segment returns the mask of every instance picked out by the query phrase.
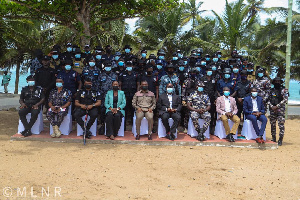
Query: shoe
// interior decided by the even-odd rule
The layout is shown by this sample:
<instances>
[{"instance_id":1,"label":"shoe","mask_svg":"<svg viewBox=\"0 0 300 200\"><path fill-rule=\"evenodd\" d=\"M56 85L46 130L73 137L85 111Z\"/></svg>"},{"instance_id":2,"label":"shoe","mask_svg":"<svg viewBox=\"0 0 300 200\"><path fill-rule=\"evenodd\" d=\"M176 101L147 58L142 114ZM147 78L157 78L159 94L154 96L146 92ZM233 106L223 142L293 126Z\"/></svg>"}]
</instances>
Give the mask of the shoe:
<instances>
[{"instance_id":1,"label":"shoe","mask_svg":"<svg viewBox=\"0 0 300 200\"><path fill-rule=\"evenodd\" d=\"M92 134L88 129L86 133L86 138L89 139L91 138Z\"/></svg>"},{"instance_id":2,"label":"shoe","mask_svg":"<svg viewBox=\"0 0 300 200\"><path fill-rule=\"evenodd\" d=\"M184 128L183 133L187 134L186 133L188 132L186 128Z\"/></svg>"},{"instance_id":3,"label":"shoe","mask_svg":"<svg viewBox=\"0 0 300 200\"><path fill-rule=\"evenodd\" d=\"M259 137L254 140L258 143L261 143L261 139Z\"/></svg>"},{"instance_id":4,"label":"shoe","mask_svg":"<svg viewBox=\"0 0 300 200\"><path fill-rule=\"evenodd\" d=\"M103 123L99 129L99 135L104 135L105 133L105 125Z\"/></svg>"},{"instance_id":5,"label":"shoe","mask_svg":"<svg viewBox=\"0 0 300 200\"><path fill-rule=\"evenodd\" d=\"M171 134L169 133L167 133L166 136L167 139L171 140Z\"/></svg>"},{"instance_id":6,"label":"shoe","mask_svg":"<svg viewBox=\"0 0 300 200\"><path fill-rule=\"evenodd\" d=\"M31 136L32 134L31 130L28 130L25 135L27 135L25 137Z\"/></svg>"},{"instance_id":7,"label":"shoe","mask_svg":"<svg viewBox=\"0 0 300 200\"><path fill-rule=\"evenodd\" d=\"M260 137L261 143L265 143L264 138L263 140L263 136Z\"/></svg>"},{"instance_id":8,"label":"shoe","mask_svg":"<svg viewBox=\"0 0 300 200\"><path fill-rule=\"evenodd\" d=\"M172 132L170 136L170 137L172 141L174 141L176 137L175 136Z\"/></svg>"},{"instance_id":9,"label":"shoe","mask_svg":"<svg viewBox=\"0 0 300 200\"><path fill-rule=\"evenodd\" d=\"M152 135L150 135L152 134L148 135L148 140L152 140Z\"/></svg>"},{"instance_id":10,"label":"shoe","mask_svg":"<svg viewBox=\"0 0 300 200\"><path fill-rule=\"evenodd\" d=\"M235 138L234 140L233 135L231 132L229 135L229 142L235 142Z\"/></svg>"},{"instance_id":11,"label":"shoe","mask_svg":"<svg viewBox=\"0 0 300 200\"><path fill-rule=\"evenodd\" d=\"M25 137L26 133L28 130L26 129L22 131L21 134L22 135Z\"/></svg>"},{"instance_id":12,"label":"shoe","mask_svg":"<svg viewBox=\"0 0 300 200\"><path fill-rule=\"evenodd\" d=\"M61 131L60 131L58 126L57 125L55 126L56 132L56 136L57 138L61 136Z\"/></svg>"},{"instance_id":13,"label":"shoe","mask_svg":"<svg viewBox=\"0 0 300 200\"><path fill-rule=\"evenodd\" d=\"M270 141L276 142L276 135L272 135L272 140Z\"/></svg>"},{"instance_id":14,"label":"shoe","mask_svg":"<svg viewBox=\"0 0 300 200\"><path fill-rule=\"evenodd\" d=\"M141 135L137 134L135 139L138 140L140 140L140 136Z\"/></svg>"},{"instance_id":15,"label":"shoe","mask_svg":"<svg viewBox=\"0 0 300 200\"><path fill-rule=\"evenodd\" d=\"M278 142L278 146L282 146L282 144L283 136L280 136Z\"/></svg>"},{"instance_id":16,"label":"shoe","mask_svg":"<svg viewBox=\"0 0 300 200\"><path fill-rule=\"evenodd\" d=\"M112 134L110 137L110 140L114 140L115 138Z\"/></svg>"}]
</instances>

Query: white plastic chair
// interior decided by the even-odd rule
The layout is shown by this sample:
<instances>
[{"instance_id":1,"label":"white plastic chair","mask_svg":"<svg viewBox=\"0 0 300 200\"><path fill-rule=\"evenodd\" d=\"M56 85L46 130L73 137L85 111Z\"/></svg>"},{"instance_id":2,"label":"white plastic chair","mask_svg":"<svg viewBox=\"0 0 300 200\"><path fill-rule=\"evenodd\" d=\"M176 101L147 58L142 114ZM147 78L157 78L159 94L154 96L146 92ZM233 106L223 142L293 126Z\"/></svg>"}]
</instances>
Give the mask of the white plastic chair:
<instances>
[{"instance_id":1,"label":"white plastic chair","mask_svg":"<svg viewBox=\"0 0 300 200\"><path fill-rule=\"evenodd\" d=\"M165 127L162 122L161 118L159 118L158 121L158 136L159 138L166 137L166 131ZM170 127L173 125L174 121L172 118L169 118L168 120ZM176 133L174 134L177 139L177 130L176 128Z\"/></svg>"},{"instance_id":2,"label":"white plastic chair","mask_svg":"<svg viewBox=\"0 0 300 200\"><path fill-rule=\"evenodd\" d=\"M61 130L62 135L69 135L69 134L72 130L72 117L71 113L72 107L70 106L72 106L71 104L68 108L68 112L61 124L59 128L60 132ZM53 127L50 123L50 135L52 135L53 131Z\"/></svg>"},{"instance_id":3,"label":"white plastic chair","mask_svg":"<svg viewBox=\"0 0 300 200\"><path fill-rule=\"evenodd\" d=\"M91 125L90 130L93 136L96 136L97 134L97 119L96 119L92 126ZM79 136L83 135L83 130L79 124L77 122L77 136ZM85 114L82 118L82 120L85 120ZM90 117L89 115L87 121L88 122L90 118Z\"/></svg>"},{"instance_id":4,"label":"white plastic chair","mask_svg":"<svg viewBox=\"0 0 300 200\"><path fill-rule=\"evenodd\" d=\"M223 123L221 119L219 119L219 115L217 113L217 117L218 121L217 119L215 129L214 135L215 135L221 139L223 139L227 137L225 129L223 125ZM229 119L228 118L228 123L231 130L232 126L233 128L234 122ZM237 130L235 135L233 135L233 137L236 141L237 140L238 134L238 130Z\"/></svg>"},{"instance_id":5,"label":"white plastic chair","mask_svg":"<svg viewBox=\"0 0 300 200\"><path fill-rule=\"evenodd\" d=\"M196 137L198 136L198 132L196 131L191 118L189 118L188 126L188 130L187 134L191 136L192 137ZM208 140L210 137L210 128L208 127L209 128L205 131L204 135ZM205 119L198 119L199 126L202 127L205 121L203 120Z\"/></svg>"},{"instance_id":6,"label":"white plastic chair","mask_svg":"<svg viewBox=\"0 0 300 200\"><path fill-rule=\"evenodd\" d=\"M241 134L241 135L246 136L244 137L248 140L252 140L257 138L258 136L256 134L255 130L254 130L252 122L249 120L245 119L243 124L243 128ZM264 131L263 138L265 141L266 139L266 131ZM257 120L258 126L260 128L262 123L261 122Z\"/></svg>"},{"instance_id":7,"label":"white plastic chair","mask_svg":"<svg viewBox=\"0 0 300 200\"><path fill-rule=\"evenodd\" d=\"M140 131L140 135L147 135L148 133L148 120L144 117L141 122ZM133 122L132 131L132 132L136 138L136 116L134 112Z\"/></svg>"},{"instance_id":8,"label":"white plastic chair","mask_svg":"<svg viewBox=\"0 0 300 200\"><path fill-rule=\"evenodd\" d=\"M120 128L118 132L118 136L124 137L124 129L125 119L123 116ZM106 122L105 124L105 136L106 134Z\"/></svg>"},{"instance_id":9,"label":"white plastic chair","mask_svg":"<svg viewBox=\"0 0 300 200\"><path fill-rule=\"evenodd\" d=\"M40 134L43 130L44 129L43 122L43 112L41 108L40 114L39 112L38 117L36 121L32 127L31 130L32 134ZM19 121L18 130L18 134L22 134L20 133L25 130L25 128L22 122L21 121L20 119ZM26 116L27 121L29 122L31 118L31 113L28 113Z\"/></svg>"}]
</instances>

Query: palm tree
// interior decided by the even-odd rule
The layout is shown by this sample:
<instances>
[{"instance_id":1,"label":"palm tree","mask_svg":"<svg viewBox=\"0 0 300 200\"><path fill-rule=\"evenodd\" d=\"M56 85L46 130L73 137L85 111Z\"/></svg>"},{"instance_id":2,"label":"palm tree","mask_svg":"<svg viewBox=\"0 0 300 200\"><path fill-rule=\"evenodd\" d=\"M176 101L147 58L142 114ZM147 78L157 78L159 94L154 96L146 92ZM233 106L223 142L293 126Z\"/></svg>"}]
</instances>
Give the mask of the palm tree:
<instances>
[{"instance_id":1,"label":"palm tree","mask_svg":"<svg viewBox=\"0 0 300 200\"><path fill-rule=\"evenodd\" d=\"M196 3L196 0L188 0L188 2L186 3L184 3L184 9L183 14L182 25L186 25L188 22L192 21L192 30L194 30L198 24L197 25L197 21L201 19L200 15L201 13L207 11L205 10L200 10L201 5L202 7L203 2Z\"/></svg>"}]
</instances>

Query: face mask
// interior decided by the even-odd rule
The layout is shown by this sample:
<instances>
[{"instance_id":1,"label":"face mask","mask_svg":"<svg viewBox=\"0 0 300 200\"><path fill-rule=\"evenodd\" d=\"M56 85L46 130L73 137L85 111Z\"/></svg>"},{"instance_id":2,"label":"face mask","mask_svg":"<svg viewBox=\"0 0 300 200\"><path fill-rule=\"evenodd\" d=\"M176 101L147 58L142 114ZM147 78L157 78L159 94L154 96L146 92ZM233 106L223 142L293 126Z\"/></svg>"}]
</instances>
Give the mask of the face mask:
<instances>
[{"instance_id":1,"label":"face mask","mask_svg":"<svg viewBox=\"0 0 300 200\"><path fill-rule=\"evenodd\" d=\"M152 75L153 72L151 71L147 71L147 75Z\"/></svg>"},{"instance_id":2,"label":"face mask","mask_svg":"<svg viewBox=\"0 0 300 200\"><path fill-rule=\"evenodd\" d=\"M102 55L96 55L96 59L99 60L102 58Z\"/></svg>"},{"instance_id":3,"label":"face mask","mask_svg":"<svg viewBox=\"0 0 300 200\"><path fill-rule=\"evenodd\" d=\"M75 52L76 48L75 49L74 47L72 51Z\"/></svg>"},{"instance_id":4,"label":"face mask","mask_svg":"<svg viewBox=\"0 0 300 200\"><path fill-rule=\"evenodd\" d=\"M233 68L233 65L230 65L231 68Z\"/></svg>"},{"instance_id":5,"label":"face mask","mask_svg":"<svg viewBox=\"0 0 300 200\"><path fill-rule=\"evenodd\" d=\"M132 71L132 67L127 67L126 70L128 71Z\"/></svg>"},{"instance_id":6,"label":"face mask","mask_svg":"<svg viewBox=\"0 0 300 200\"><path fill-rule=\"evenodd\" d=\"M218 54L218 58L221 58L222 55Z\"/></svg>"},{"instance_id":7,"label":"face mask","mask_svg":"<svg viewBox=\"0 0 300 200\"><path fill-rule=\"evenodd\" d=\"M141 87L143 91L144 91L148 90L148 86L143 86Z\"/></svg>"},{"instance_id":8,"label":"face mask","mask_svg":"<svg viewBox=\"0 0 300 200\"><path fill-rule=\"evenodd\" d=\"M111 71L111 67L105 67L105 69L107 72Z\"/></svg>"},{"instance_id":9,"label":"face mask","mask_svg":"<svg viewBox=\"0 0 300 200\"><path fill-rule=\"evenodd\" d=\"M163 68L162 67L161 65L157 65L157 69L159 70Z\"/></svg>"},{"instance_id":10,"label":"face mask","mask_svg":"<svg viewBox=\"0 0 300 200\"><path fill-rule=\"evenodd\" d=\"M217 62L218 60L218 58L213 58L213 62Z\"/></svg>"},{"instance_id":11,"label":"face mask","mask_svg":"<svg viewBox=\"0 0 300 200\"><path fill-rule=\"evenodd\" d=\"M201 69L200 67L196 67L196 69L199 73Z\"/></svg>"},{"instance_id":12,"label":"face mask","mask_svg":"<svg viewBox=\"0 0 300 200\"><path fill-rule=\"evenodd\" d=\"M113 90L117 91L119 88L118 86L113 86Z\"/></svg>"},{"instance_id":13,"label":"face mask","mask_svg":"<svg viewBox=\"0 0 300 200\"><path fill-rule=\"evenodd\" d=\"M75 54L75 58L79 59L80 57L81 59L81 54Z\"/></svg>"},{"instance_id":14,"label":"face mask","mask_svg":"<svg viewBox=\"0 0 300 200\"><path fill-rule=\"evenodd\" d=\"M184 71L184 67L182 65L180 68L179 66L179 71Z\"/></svg>"},{"instance_id":15,"label":"face mask","mask_svg":"<svg viewBox=\"0 0 300 200\"><path fill-rule=\"evenodd\" d=\"M56 82L56 87L60 88L64 86L63 85L61 82Z\"/></svg>"},{"instance_id":16,"label":"face mask","mask_svg":"<svg viewBox=\"0 0 300 200\"><path fill-rule=\"evenodd\" d=\"M167 88L167 93L173 93L174 89L175 88Z\"/></svg>"},{"instance_id":17,"label":"face mask","mask_svg":"<svg viewBox=\"0 0 300 200\"><path fill-rule=\"evenodd\" d=\"M65 69L68 71L71 70L71 65L65 65Z\"/></svg>"},{"instance_id":18,"label":"face mask","mask_svg":"<svg viewBox=\"0 0 300 200\"><path fill-rule=\"evenodd\" d=\"M181 58L183 57L183 55L179 53L178 52L178 57Z\"/></svg>"},{"instance_id":19,"label":"face mask","mask_svg":"<svg viewBox=\"0 0 300 200\"><path fill-rule=\"evenodd\" d=\"M173 60L178 60L178 57L173 57Z\"/></svg>"},{"instance_id":20,"label":"face mask","mask_svg":"<svg viewBox=\"0 0 300 200\"><path fill-rule=\"evenodd\" d=\"M212 68L213 71L216 71L216 67L214 65Z\"/></svg>"},{"instance_id":21,"label":"face mask","mask_svg":"<svg viewBox=\"0 0 300 200\"><path fill-rule=\"evenodd\" d=\"M69 52L73 51L72 50L72 47L68 47L67 50Z\"/></svg>"},{"instance_id":22,"label":"face mask","mask_svg":"<svg viewBox=\"0 0 300 200\"><path fill-rule=\"evenodd\" d=\"M89 62L89 64L92 68L93 67L95 66L95 62Z\"/></svg>"},{"instance_id":23,"label":"face mask","mask_svg":"<svg viewBox=\"0 0 300 200\"><path fill-rule=\"evenodd\" d=\"M35 85L35 81L28 81L28 86L34 86Z\"/></svg>"},{"instance_id":24,"label":"face mask","mask_svg":"<svg viewBox=\"0 0 300 200\"><path fill-rule=\"evenodd\" d=\"M273 89L274 87L274 85L272 83L270 87Z\"/></svg>"},{"instance_id":25,"label":"face mask","mask_svg":"<svg viewBox=\"0 0 300 200\"><path fill-rule=\"evenodd\" d=\"M144 59L146 57L146 53L142 53L141 55Z\"/></svg>"},{"instance_id":26,"label":"face mask","mask_svg":"<svg viewBox=\"0 0 300 200\"><path fill-rule=\"evenodd\" d=\"M124 66L124 62L123 61L119 61L118 64L120 66Z\"/></svg>"},{"instance_id":27,"label":"face mask","mask_svg":"<svg viewBox=\"0 0 300 200\"><path fill-rule=\"evenodd\" d=\"M197 54L196 53L192 53L193 56L196 56ZM198 54L199 57L201 55L199 54Z\"/></svg>"},{"instance_id":28,"label":"face mask","mask_svg":"<svg viewBox=\"0 0 300 200\"><path fill-rule=\"evenodd\" d=\"M90 51L85 51L86 54L90 54Z\"/></svg>"},{"instance_id":29,"label":"face mask","mask_svg":"<svg viewBox=\"0 0 300 200\"><path fill-rule=\"evenodd\" d=\"M116 61L119 60L120 57L119 56L115 56L115 59Z\"/></svg>"},{"instance_id":30,"label":"face mask","mask_svg":"<svg viewBox=\"0 0 300 200\"><path fill-rule=\"evenodd\" d=\"M52 58L56 60L58 57L58 55L52 55Z\"/></svg>"},{"instance_id":31,"label":"face mask","mask_svg":"<svg viewBox=\"0 0 300 200\"><path fill-rule=\"evenodd\" d=\"M164 60L164 56L159 56L160 61L161 60Z\"/></svg>"},{"instance_id":32,"label":"face mask","mask_svg":"<svg viewBox=\"0 0 300 200\"><path fill-rule=\"evenodd\" d=\"M230 91L225 91L223 92L226 97L228 97L230 95Z\"/></svg>"},{"instance_id":33,"label":"face mask","mask_svg":"<svg viewBox=\"0 0 300 200\"><path fill-rule=\"evenodd\" d=\"M205 66L203 65L206 65L206 62L202 61L201 64L201 65Z\"/></svg>"},{"instance_id":34,"label":"face mask","mask_svg":"<svg viewBox=\"0 0 300 200\"><path fill-rule=\"evenodd\" d=\"M247 72L253 72L253 69L247 69Z\"/></svg>"},{"instance_id":35,"label":"face mask","mask_svg":"<svg viewBox=\"0 0 300 200\"><path fill-rule=\"evenodd\" d=\"M235 69L237 68L233 69L234 74L235 73L238 73L239 71L239 69Z\"/></svg>"},{"instance_id":36,"label":"face mask","mask_svg":"<svg viewBox=\"0 0 300 200\"><path fill-rule=\"evenodd\" d=\"M229 79L230 78L230 74L226 74L224 75L225 79Z\"/></svg>"},{"instance_id":37,"label":"face mask","mask_svg":"<svg viewBox=\"0 0 300 200\"><path fill-rule=\"evenodd\" d=\"M125 49L125 53L130 53L130 49Z\"/></svg>"},{"instance_id":38,"label":"face mask","mask_svg":"<svg viewBox=\"0 0 300 200\"><path fill-rule=\"evenodd\" d=\"M241 80L247 80L247 76L241 76Z\"/></svg>"},{"instance_id":39,"label":"face mask","mask_svg":"<svg viewBox=\"0 0 300 200\"><path fill-rule=\"evenodd\" d=\"M259 78L263 77L264 74L262 73L258 73L258 77L261 77Z\"/></svg>"},{"instance_id":40,"label":"face mask","mask_svg":"<svg viewBox=\"0 0 300 200\"><path fill-rule=\"evenodd\" d=\"M251 92L251 93L253 97L257 97L258 92Z\"/></svg>"},{"instance_id":41,"label":"face mask","mask_svg":"<svg viewBox=\"0 0 300 200\"><path fill-rule=\"evenodd\" d=\"M208 57L207 56L206 61L210 61L210 58Z\"/></svg>"},{"instance_id":42,"label":"face mask","mask_svg":"<svg viewBox=\"0 0 300 200\"><path fill-rule=\"evenodd\" d=\"M91 89L92 85L90 84L86 84L88 85L85 85L86 90L87 89Z\"/></svg>"},{"instance_id":43,"label":"face mask","mask_svg":"<svg viewBox=\"0 0 300 200\"><path fill-rule=\"evenodd\" d=\"M202 87L198 87L198 91L201 92L203 92L204 88Z\"/></svg>"},{"instance_id":44,"label":"face mask","mask_svg":"<svg viewBox=\"0 0 300 200\"><path fill-rule=\"evenodd\" d=\"M210 76L212 75L212 71L207 71L207 75Z\"/></svg>"},{"instance_id":45,"label":"face mask","mask_svg":"<svg viewBox=\"0 0 300 200\"><path fill-rule=\"evenodd\" d=\"M184 65L187 65L187 61L184 61Z\"/></svg>"}]
</instances>

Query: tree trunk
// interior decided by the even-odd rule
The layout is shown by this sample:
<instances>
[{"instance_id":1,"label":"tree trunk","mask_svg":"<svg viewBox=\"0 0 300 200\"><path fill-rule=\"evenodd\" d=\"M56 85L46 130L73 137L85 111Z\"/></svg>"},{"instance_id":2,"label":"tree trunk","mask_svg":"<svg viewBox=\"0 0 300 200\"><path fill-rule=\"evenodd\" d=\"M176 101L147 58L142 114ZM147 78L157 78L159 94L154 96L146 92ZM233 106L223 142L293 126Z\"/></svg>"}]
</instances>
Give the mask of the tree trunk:
<instances>
[{"instance_id":1,"label":"tree trunk","mask_svg":"<svg viewBox=\"0 0 300 200\"><path fill-rule=\"evenodd\" d=\"M15 89L14 94L18 94L18 89L19 81L20 67L21 63L19 59L17 61L16 76L15 85Z\"/></svg>"},{"instance_id":2,"label":"tree trunk","mask_svg":"<svg viewBox=\"0 0 300 200\"><path fill-rule=\"evenodd\" d=\"M81 12L77 14L77 20L82 23L82 29L83 27L82 33L80 37L81 43L81 47L82 49L85 45L89 45L90 43L91 38L90 21L90 8L88 7L84 8L86 9L81 10Z\"/></svg>"}]
</instances>

